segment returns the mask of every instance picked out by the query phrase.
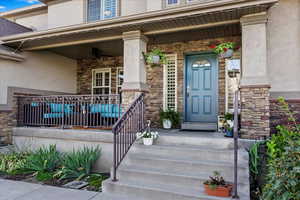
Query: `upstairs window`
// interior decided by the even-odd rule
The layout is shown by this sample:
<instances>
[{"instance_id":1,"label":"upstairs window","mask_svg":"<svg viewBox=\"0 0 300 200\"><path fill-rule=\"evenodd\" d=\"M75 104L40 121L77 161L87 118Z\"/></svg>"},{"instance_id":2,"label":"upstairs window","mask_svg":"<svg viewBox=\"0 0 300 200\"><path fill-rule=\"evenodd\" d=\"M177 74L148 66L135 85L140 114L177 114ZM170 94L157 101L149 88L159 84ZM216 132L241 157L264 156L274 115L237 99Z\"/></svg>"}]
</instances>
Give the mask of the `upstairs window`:
<instances>
[{"instance_id":1,"label":"upstairs window","mask_svg":"<svg viewBox=\"0 0 300 200\"><path fill-rule=\"evenodd\" d=\"M88 0L87 3L87 20L88 22L100 20L113 18L117 16L117 0Z\"/></svg>"},{"instance_id":2,"label":"upstairs window","mask_svg":"<svg viewBox=\"0 0 300 200\"><path fill-rule=\"evenodd\" d=\"M179 0L167 0L167 4L168 6L172 5L176 5L179 4Z\"/></svg>"}]
</instances>

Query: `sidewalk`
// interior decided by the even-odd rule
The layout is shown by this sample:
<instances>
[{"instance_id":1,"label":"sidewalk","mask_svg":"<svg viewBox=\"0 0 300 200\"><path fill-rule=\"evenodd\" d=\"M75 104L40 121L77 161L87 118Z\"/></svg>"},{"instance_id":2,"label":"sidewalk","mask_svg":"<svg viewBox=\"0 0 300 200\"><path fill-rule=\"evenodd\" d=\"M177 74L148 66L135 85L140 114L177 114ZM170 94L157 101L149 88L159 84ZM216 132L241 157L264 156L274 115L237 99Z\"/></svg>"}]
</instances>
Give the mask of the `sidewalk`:
<instances>
[{"instance_id":1,"label":"sidewalk","mask_svg":"<svg viewBox=\"0 0 300 200\"><path fill-rule=\"evenodd\" d=\"M81 190L75 190L56 187L36 184L29 183L17 181L6 180L0 179L0 200L98 200L102 199L101 197L101 193L87 191Z\"/></svg>"}]
</instances>

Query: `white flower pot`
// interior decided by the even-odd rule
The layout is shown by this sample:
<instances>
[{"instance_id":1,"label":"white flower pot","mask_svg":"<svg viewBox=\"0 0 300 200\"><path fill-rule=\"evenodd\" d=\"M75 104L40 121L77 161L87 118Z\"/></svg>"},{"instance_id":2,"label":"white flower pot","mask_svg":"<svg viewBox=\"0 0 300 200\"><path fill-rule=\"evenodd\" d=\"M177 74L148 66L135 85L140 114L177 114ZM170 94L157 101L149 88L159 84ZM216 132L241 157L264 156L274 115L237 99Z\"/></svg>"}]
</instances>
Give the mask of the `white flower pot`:
<instances>
[{"instance_id":1,"label":"white flower pot","mask_svg":"<svg viewBox=\"0 0 300 200\"><path fill-rule=\"evenodd\" d=\"M153 145L153 138L143 138L143 144L147 146L149 146Z\"/></svg>"},{"instance_id":2,"label":"white flower pot","mask_svg":"<svg viewBox=\"0 0 300 200\"><path fill-rule=\"evenodd\" d=\"M220 57L223 58L231 58L233 56L234 50L233 49L229 49L225 52L220 54Z\"/></svg>"},{"instance_id":3,"label":"white flower pot","mask_svg":"<svg viewBox=\"0 0 300 200\"><path fill-rule=\"evenodd\" d=\"M168 119L164 119L163 122L163 128L166 129L171 129L172 126L172 122Z\"/></svg>"},{"instance_id":4,"label":"white flower pot","mask_svg":"<svg viewBox=\"0 0 300 200\"><path fill-rule=\"evenodd\" d=\"M160 64L160 56L154 55L153 57L152 55L152 60L153 64Z\"/></svg>"}]
</instances>

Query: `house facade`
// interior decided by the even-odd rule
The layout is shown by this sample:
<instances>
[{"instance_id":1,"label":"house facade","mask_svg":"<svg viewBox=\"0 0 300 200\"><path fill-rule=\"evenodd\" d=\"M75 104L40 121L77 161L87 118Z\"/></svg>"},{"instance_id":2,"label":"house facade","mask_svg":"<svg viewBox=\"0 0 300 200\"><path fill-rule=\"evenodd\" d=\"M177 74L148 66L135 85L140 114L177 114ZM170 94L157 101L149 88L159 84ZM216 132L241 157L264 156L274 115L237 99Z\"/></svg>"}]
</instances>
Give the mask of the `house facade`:
<instances>
[{"instance_id":1,"label":"house facade","mask_svg":"<svg viewBox=\"0 0 300 200\"><path fill-rule=\"evenodd\" d=\"M19 52L9 58L2 56L0 64L0 128L2 139L10 143L11 128L15 126L18 110L14 95L23 95L102 95L121 94L123 110L134 101L138 94L145 93L146 117L152 121L154 126L159 127L159 111L165 109L174 109L182 113L182 127L198 125L204 129L201 125L216 129L219 118L232 109L233 92L236 88L240 89L241 111L241 137L253 139L270 135L271 130L282 118L277 106L276 98L283 95L297 112L300 108L300 81L298 77L300 60L300 11L300 2L293 0L120 0L42 0L42 4L3 13L0 13L0 17L28 28L33 31L22 33L5 35L0 38L2 45L14 52ZM153 67L145 64L143 54L153 49L159 49L167 54L168 63L162 66ZM230 59L221 58L213 52L210 46L222 42L235 42L239 47ZM235 64L241 72L233 78L229 76L230 67ZM22 56L23 59L16 61L15 56Z\"/></svg>"}]
</instances>

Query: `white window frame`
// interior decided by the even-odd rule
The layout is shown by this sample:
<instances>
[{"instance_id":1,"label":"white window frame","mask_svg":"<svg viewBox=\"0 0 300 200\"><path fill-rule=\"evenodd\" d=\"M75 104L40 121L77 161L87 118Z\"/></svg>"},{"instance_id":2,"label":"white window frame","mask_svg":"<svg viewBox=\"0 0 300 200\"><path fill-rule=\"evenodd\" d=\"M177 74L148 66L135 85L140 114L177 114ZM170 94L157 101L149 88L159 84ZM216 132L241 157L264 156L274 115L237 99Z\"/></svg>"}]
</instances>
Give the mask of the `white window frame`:
<instances>
[{"instance_id":1,"label":"white window frame","mask_svg":"<svg viewBox=\"0 0 300 200\"><path fill-rule=\"evenodd\" d=\"M119 10L119 6L120 2L119 1L121 0L116 0L116 16L114 17L105 19L104 10L105 12L104 0L100 0L100 19L98 20L89 21L88 19L89 9L88 4L88 0L85 0L85 10L86 14L85 19L86 22L93 22L98 21L111 19L119 16L120 15Z\"/></svg>"},{"instance_id":2,"label":"white window frame","mask_svg":"<svg viewBox=\"0 0 300 200\"><path fill-rule=\"evenodd\" d=\"M119 72L122 71L123 71L123 77L124 75L124 68L122 67L117 67L116 76L116 94L119 94L119 87L121 87L123 86L119 84Z\"/></svg>"},{"instance_id":3,"label":"white window frame","mask_svg":"<svg viewBox=\"0 0 300 200\"><path fill-rule=\"evenodd\" d=\"M94 89L101 88L109 88L109 94L111 94L111 68L101 68L99 69L93 69L92 72L92 95L94 95ZM96 75L96 73L107 73L105 72L109 72L109 86L95 86L94 83L95 83L94 80L94 75ZM105 82L105 78L103 78L104 83Z\"/></svg>"},{"instance_id":4,"label":"white window frame","mask_svg":"<svg viewBox=\"0 0 300 200\"><path fill-rule=\"evenodd\" d=\"M167 71L168 64L165 64L163 67L163 109L166 110L168 109L167 103L167 99L168 91L167 93L168 88ZM177 75L178 69L177 58L177 54L169 54L168 53L167 58L173 57L171 58L174 58L175 72L175 111L177 111L178 107L178 99L177 101L178 95L178 73Z\"/></svg>"}]
</instances>

